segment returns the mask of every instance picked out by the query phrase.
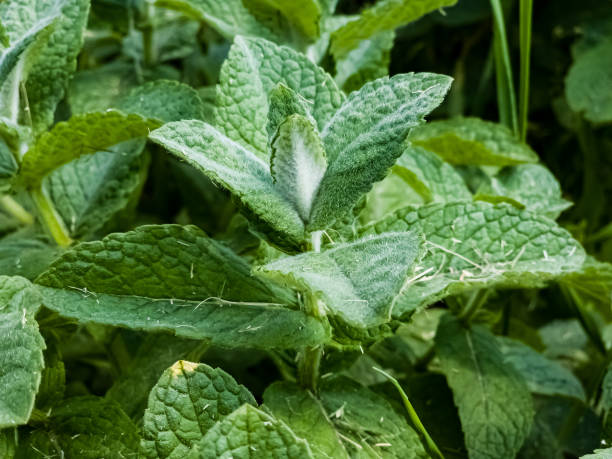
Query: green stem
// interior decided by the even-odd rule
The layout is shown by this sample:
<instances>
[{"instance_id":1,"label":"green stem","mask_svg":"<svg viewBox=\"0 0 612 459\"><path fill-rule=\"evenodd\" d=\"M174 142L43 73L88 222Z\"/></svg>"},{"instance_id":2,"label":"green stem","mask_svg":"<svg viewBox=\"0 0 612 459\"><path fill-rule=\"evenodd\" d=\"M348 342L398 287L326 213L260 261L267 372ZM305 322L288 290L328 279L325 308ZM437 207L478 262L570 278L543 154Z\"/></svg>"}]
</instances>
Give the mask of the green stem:
<instances>
[{"instance_id":1,"label":"green stem","mask_svg":"<svg viewBox=\"0 0 612 459\"><path fill-rule=\"evenodd\" d=\"M5 195L0 198L0 205L5 211L16 219L21 223L25 225L29 225L33 223L34 219L32 215L26 210L16 201L10 196Z\"/></svg>"},{"instance_id":2,"label":"green stem","mask_svg":"<svg viewBox=\"0 0 612 459\"><path fill-rule=\"evenodd\" d=\"M156 54L154 40L154 31L152 19L154 14L154 5L148 2L145 2L144 9L144 22L141 28L143 40L143 58L145 67L152 67L156 62Z\"/></svg>"},{"instance_id":3,"label":"green stem","mask_svg":"<svg viewBox=\"0 0 612 459\"><path fill-rule=\"evenodd\" d=\"M529 92L530 64L533 1L534 0L520 0L520 22L519 26L520 42L520 75L519 98L519 120L520 140L526 142L528 118Z\"/></svg>"},{"instance_id":4,"label":"green stem","mask_svg":"<svg viewBox=\"0 0 612 459\"><path fill-rule=\"evenodd\" d=\"M374 370L380 373L388 379L395 386L399 393L409 417L410 421L421 437L428 451L433 458L444 459L444 456L434 441L428 433L425 427L422 423L409 399L407 395L397 380L397 379L381 369L373 367Z\"/></svg>"},{"instance_id":5,"label":"green stem","mask_svg":"<svg viewBox=\"0 0 612 459\"><path fill-rule=\"evenodd\" d=\"M55 209L50 199L46 196L41 188L31 190L31 196L36 206L42 222L58 245L62 247L67 247L73 242L61 218Z\"/></svg>"},{"instance_id":6,"label":"green stem","mask_svg":"<svg viewBox=\"0 0 612 459\"><path fill-rule=\"evenodd\" d=\"M470 324L472 320L481 307L485 304L490 294L490 289L479 289L473 291L469 299L467 304L461 312L458 317L466 326Z\"/></svg>"},{"instance_id":7,"label":"green stem","mask_svg":"<svg viewBox=\"0 0 612 459\"><path fill-rule=\"evenodd\" d=\"M518 136L518 122L515 96L511 64L504 20L504 15L500 0L490 0L494 21L494 55L496 67L496 72L498 103L499 114L501 122L506 125Z\"/></svg>"}]
</instances>

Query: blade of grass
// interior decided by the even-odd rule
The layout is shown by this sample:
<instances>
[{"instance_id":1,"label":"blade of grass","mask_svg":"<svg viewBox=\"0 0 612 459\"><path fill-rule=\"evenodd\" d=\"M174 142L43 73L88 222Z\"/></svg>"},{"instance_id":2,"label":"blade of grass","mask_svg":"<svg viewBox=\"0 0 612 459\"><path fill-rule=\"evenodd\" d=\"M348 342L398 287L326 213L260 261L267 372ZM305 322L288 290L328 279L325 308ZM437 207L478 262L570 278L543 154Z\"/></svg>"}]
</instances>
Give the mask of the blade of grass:
<instances>
[{"instance_id":1,"label":"blade of grass","mask_svg":"<svg viewBox=\"0 0 612 459\"><path fill-rule=\"evenodd\" d=\"M506 125L518 136L518 121L516 103L511 64L504 20L504 15L500 0L490 0L493 15L494 33L494 55L496 68L496 72L498 103L500 122Z\"/></svg>"},{"instance_id":2,"label":"blade of grass","mask_svg":"<svg viewBox=\"0 0 612 459\"><path fill-rule=\"evenodd\" d=\"M532 22L533 0L520 0L520 20L519 24L520 44L520 72L519 95L519 124L520 140L525 142L527 134L529 91L531 43Z\"/></svg>"},{"instance_id":3,"label":"blade of grass","mask_svg":"<svg viewBox=\"0 0 612 459\"><path fill-rule=\"evenodd\" d=\"M376 367L371 367L376 371L386 377L397 389L401 397L411 422L421 437L431 456L438 459L444 459L443 455L429 434L420 420L407 395L397 380L397 379L392 376L383 370Z\"/></svg>"}]
</instances>

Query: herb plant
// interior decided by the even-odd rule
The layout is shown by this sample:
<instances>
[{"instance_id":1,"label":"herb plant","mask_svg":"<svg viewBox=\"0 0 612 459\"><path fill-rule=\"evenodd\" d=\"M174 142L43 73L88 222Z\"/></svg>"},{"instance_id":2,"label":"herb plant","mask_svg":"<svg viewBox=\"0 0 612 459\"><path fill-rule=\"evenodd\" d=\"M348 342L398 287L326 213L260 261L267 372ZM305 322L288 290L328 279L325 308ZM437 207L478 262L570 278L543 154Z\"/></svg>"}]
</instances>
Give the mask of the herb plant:
<instances>
[{"instance_id":1,"label":"herb plant","mask_svg":"<svg viewBox=\"0 0 612 459\"><path fill-rule=\"evenodd\" d=\"M218 457L365 458L460 458L609 457L612 438L612 327L612 234L607 197L609 164L612 82L612 8L596 16L574 14L574 25L584 27L561 74L561 94L549 102L532 67L532 44L547 35L531 19L542 11L528 1L382 0L373 3L327 0L0 0L0 458L214 458ZM418 48L440 53L437 36L463 39L464 52L442 75L440 63L423 67ZM573 148L580 150L578 183L561 157ZM485 43L488 59L469 54ZM480 84L466 68L481 68ZM517 92L511 63L519 62ZM571 190L564 192L548 164ZM554 26L569 27L567 17Z\"/></svg>"}]
</instances>

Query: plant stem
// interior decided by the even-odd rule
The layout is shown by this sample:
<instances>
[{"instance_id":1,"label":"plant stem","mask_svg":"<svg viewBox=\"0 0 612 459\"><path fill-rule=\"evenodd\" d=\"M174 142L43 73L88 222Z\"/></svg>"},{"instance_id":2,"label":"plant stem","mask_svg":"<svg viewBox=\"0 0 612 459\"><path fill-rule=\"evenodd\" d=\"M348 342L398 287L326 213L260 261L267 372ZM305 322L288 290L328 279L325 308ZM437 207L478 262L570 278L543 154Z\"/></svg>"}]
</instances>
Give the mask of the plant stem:
<instances>
[{"instance_id":1,"label":"plant stem","mask_svg":"<svg viewBox=\"0 0 612 459\"><path fill-rule=\"evenodd\" d=\"M395 386L399 393L408 414L410 421L421 437L428 451L433 458L444 459L443 455L433 440L420 420L409 399L405 392L402 388L397 379L381 369L373 367L374 370L380 373L388 379Z\"/></svg>"},{"instance_id":2,"label":"plant stem","mask_svg":"<svg viewBox=\"0 0 612 459\"><path fill-rule=\"evenodd\" d=\"M67 247L73 242L60 216L49 199L40 187L31 191L31 196L36 206L42 222L58 245L62 247Z\"/></svg>"},{"instance_id":3,"label":"plant stem","mask_svg":"<svg viewBox=\"0 0 612 459\"><path fill-rule=\"evenodd\" d=\"M5 211L16 219L21 223L27 225L32 224L34 220L33 216L16 201L9 195L5 195L0 198L0 204Z\"/></svg>"},{"instance_id":4,"label":"plant stem","mask_svg":"<svg viewBox=\"0 0 612 459\"><path fill-rule=\"evenodd\" d=\"M478 311L486 302L490 293L490 289L479 289L473 291L469 299L467 304L460 313L458 317L465 325L469 325L471 321Z\"/></svg>"},{"instance_id":5,"label":"plant stem","mask_svg":"<svg viewBox=\"0 0 612 459\"><path fill-rule=\"evenodd\" d=\"M154 7L152 3L145 1L144 10L144 23L141 28L143 43L143 58L145 67L150 67L154 65L156 61L156 55L154 41L154 31L152 19L154 14Z\"/></svg>"},{"instance_id":6,"label":"plant stem","mask_svg":"<svg viewBox=\"0 0 612 459\"><path fill-rule=\"evenodd\" d=\"M518 123L515 96L511 64L504 20L504 15L500 0L490 0L494 21L494 55L496 67L496 72L498 103L500 121L511 129L514 134L518 136Z\"/></svg>"},{"instance_id":7,"label":"plant stem","mask_svg":"<svg viewBox=\"0 0 612 459\"><path fill-rule=\"evenodd\" d=\"M533 0L520 0L520 21L519 25L520 43L520 70L519 103L519 122L520 140L524 142L526 141L528 119L529 91L530 66L531 44Z\"/></svg>"}]
</instances>

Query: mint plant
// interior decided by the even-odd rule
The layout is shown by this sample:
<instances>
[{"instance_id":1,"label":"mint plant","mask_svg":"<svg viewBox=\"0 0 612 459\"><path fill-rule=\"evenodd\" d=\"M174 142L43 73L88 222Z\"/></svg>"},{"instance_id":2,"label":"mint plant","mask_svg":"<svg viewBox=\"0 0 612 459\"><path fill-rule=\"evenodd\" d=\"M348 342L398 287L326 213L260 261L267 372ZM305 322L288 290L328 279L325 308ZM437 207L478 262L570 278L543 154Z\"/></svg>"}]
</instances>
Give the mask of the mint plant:
<instances>
[{"instance_id":1,"label":"mint plant","mask_svg":"<svg viewBox=\"0 0 612 459\"><path fill-rule=\"evenodd\" d=\"M455 458L608 457L611 438L612 380L610 341L612 265L605 184L590 182L609 140L607 89L608 22L582 21L587 33L573 44L574 62L566 65L561 99L553 103L561 125L584 151L584 183L580 194L566 166L556 179L545 148L526 143L527 134L537 137L539 127L528 124L532 3L519 2L519 105L515 101L511 62L512 34L507 32L501 3L442 0L381 0L366 6L357 1L312 0L163 0L126 2L106 0L3 0L0 9L0 458L146 458L281 457L309 458L390 457ZM432 65L423 72L401 45L423 33L422 47L437 51L434 31L463 35L478 22L494 22L489 69L495 68L497 94L489 95L501 121L465 101L486 97L487 71L478 91L466 84L465 60L481 36L468 38L451 78Z\"/></svg>"}]
</instances>

